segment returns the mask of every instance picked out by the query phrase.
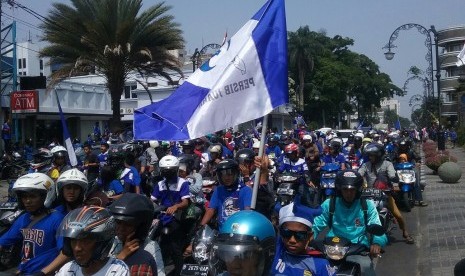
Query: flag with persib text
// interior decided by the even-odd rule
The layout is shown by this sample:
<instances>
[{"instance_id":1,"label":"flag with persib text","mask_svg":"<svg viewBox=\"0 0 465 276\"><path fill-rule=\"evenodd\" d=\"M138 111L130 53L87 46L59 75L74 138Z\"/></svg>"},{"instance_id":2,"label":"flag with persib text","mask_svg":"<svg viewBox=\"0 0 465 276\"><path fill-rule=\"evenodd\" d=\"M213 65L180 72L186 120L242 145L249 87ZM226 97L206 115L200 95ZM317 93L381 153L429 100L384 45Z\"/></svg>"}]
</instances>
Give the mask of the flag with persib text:
<instances>
[{"instance_id":1,"label":"flag with persib text","mask_svg":"<svg viewBox=\"0 0 465 276\"><path fill-rule=\"evenodd\" d=\"M278 106L288 103L287 35L284 0L270 0L235 34L207 61L202 65L168 98L136 110L134 117L134 129L135 139L142 140L186 140L199 137L261 117L269 113Z\"/></svg>"}]
</instances>

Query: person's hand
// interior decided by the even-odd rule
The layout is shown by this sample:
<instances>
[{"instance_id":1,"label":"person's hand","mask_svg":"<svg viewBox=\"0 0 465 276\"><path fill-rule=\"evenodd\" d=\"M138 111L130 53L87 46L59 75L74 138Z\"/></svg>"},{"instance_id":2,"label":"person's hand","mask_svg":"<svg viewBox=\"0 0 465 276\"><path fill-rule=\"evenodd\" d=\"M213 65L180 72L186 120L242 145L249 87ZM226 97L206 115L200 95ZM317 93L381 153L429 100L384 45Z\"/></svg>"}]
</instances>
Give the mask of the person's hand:
<instances>
[{"instance_id":1,"label":"person's hand","mask_svg":"<svg viewBox=\"0 0 465 276\"><path fill-rule=\"evenodd\" d=\"M311 181L307 183L308 186L312 188L316 188L316 187L312 181Z\"/></svg>"},{"instance_id":2,"label":"person's hand","mask_svg":"<svg viewBox=\"0 0 465 276\"><path fill-rule=\"evenodd\" d=\"M256 156L254 159L254 164L256 168L260 168L262 170L268 170L268 169L270 165L270 161L268 157L268 156L264 155L266 156L259 157L261 156Z\"/></svg>"},{"instance_id":3,"label":"person's hand","mask_svg":"<svg viewBox=\"0 0 465 276\"><path fill-rule=\"evenodd\" d=\"M176 205L174 205L170 207L166 210L166 214L171 215L172 215L178 210L178 206Z\"/></svg>"},{"instance_id":4,"label":"person's hand","mask_svg":"<svg viewBox=\"0 0 465 276\"><path fill-rule=\"evenodd\" d=\"M380 256L381 250L381 246L378 245L378 244L374 244L370 246L370 255L372 258L376 258Z\"/></svg>"},{"instance_id":5,"label":"person's hand","mask_svg":"<svg viewBox=\"0 0 465 276\"><path fill-rule=\"evenodd\" d=\"M249 166L243 165L245 164L240 164L239 167L240 171L242 176L247 177L251 176L250 175L250 171L248 167Z\"/></svg>"},{"instance_id":6,"label":"person's hand","mask_svg":"<svg viewBox=\"0 0 465 276\"><path fill-rule=\"evenodd\" d=\"M134 232L130 234L127 237L122 250L118 255L117 258L121 260L125 260L126 258L130 256L136 251L139 249L140 244L138 239L133 239L133 238L135 234Z\"/></svg>"}]
</instances>

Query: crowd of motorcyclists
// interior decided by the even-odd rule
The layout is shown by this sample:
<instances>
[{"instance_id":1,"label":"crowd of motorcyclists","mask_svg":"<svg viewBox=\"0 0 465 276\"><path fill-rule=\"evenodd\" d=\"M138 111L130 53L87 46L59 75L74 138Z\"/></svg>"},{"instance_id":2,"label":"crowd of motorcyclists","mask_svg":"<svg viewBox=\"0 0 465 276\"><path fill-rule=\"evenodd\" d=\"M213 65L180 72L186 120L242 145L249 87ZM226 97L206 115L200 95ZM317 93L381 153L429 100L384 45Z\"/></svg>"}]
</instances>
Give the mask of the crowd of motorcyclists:
<instances>
[{"instance_id":1,"label":"crowd of motorcyclists","mask_svg":"<svg viewBox=\"0 0 465 276\"><path fill-rule=\"evenodd\" d=\"M387 233L371 230L376 225L382 226L377 205L361 195L368 189L381 190L387 199L387 207L397 222L407 244L415 243L397 206L409 210L413 205L426 207L418 175L419 156L415 150L417 139L411 131L356 130L344 141L336 131L321 132L301 128L276 134L270 130L262 140L257 132L243 133L230 129L189 141L134 141L127 143L90 140L83 144L76 140L74 144L80 163L73 169L68 163L68 152L65 147L56 144L33 151L27 172L12 183L12 191L22 212L0 239L1 250L20 242L21 248L18 269L20 275L97 275L169 275L185 275L187 269L208 267L209 275L333 275L346 267L340 263L341 259L356 266L363 275L375 275L373 259L379 256L387 243ZM397 165L413 164L414 176L410 191L402 187ZM346 252L333 252L342 239L360 247L356 254L345 256ZM252 190L256 178L259 185L256 205L252 212ZM199 243L200 236L207 229L212 229L210 243ZM261 140L265 141L264 156L257 156ZM331 239L320 245L323 233ZM407 200L396 199L405 192ZM202 254L206 256L201 264L197 261ZM339 254L336 262L330 254ZM197 263L198 267L185 265Z\"/></svg>"}]
</instances>

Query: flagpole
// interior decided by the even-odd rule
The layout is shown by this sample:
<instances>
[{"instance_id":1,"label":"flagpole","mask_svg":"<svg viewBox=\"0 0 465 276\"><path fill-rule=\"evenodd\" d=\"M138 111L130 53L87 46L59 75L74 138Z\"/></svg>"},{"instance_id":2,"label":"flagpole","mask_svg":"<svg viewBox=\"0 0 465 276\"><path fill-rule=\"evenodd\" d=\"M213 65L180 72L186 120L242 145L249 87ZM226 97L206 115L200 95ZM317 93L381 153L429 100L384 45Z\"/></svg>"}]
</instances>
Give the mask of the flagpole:
<instances>
[{"instance_id":1,"label":"flagpole","mask_svg":"<svg viewBox=\"0 0 465 276\"><path fill-rule=\"evenodd\" d=\"M253 191L251 205L251 209L255 209L258 194L258 190L260 183L259 184L260 179L260 175L261 167L257 167L255 173L253 188ZM268 122L268 114L264 116L263 121L261 134L260 141L259 151L258 156L262 157L263 156L266 137L266 134Z\"/></svg>"}]
</instances>

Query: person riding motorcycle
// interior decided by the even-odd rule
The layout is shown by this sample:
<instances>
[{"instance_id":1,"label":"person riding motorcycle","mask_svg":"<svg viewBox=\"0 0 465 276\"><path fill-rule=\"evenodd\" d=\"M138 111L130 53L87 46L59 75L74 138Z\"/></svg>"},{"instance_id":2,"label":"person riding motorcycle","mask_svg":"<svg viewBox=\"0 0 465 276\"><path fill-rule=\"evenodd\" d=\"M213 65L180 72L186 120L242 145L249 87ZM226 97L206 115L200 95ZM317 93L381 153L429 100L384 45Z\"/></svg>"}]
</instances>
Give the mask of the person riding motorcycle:
<instances>
[{"instance_id":1,"label":"person riding motorcycle","mask_svg":"<svg viewBox=\"0 0 465 276\"><path fill-rule=\"evenodd\" d=\"M166 213L161 215L160 219L163 226L169 228L169 234L160 241L160 246L165 254L172 257L175 266L174 275L178 275L181 271L183 263L183 253L186 242L187 230L181 225L180 212L188 207L190 199L189 186L189 181L179 177L179 161L175 156L167 155L162 158L159 163L160 175L164 178L155 185L151 197L152 200L167 208Z\"/></svg>"},{"instance_id":2,"label":"person riding motorcycle","mask_svg":"<svg viewBox=\"0 0 465 276\"><path fill-rule=\"evenodd\" d=\"M323 211L321 215L315 218L313 225L314 238L317 239L319 234L327 227L329 227L328 237L336 236L345 238L356 244L364 244L372 257L377 257L380 253L382 248L387 244L387 239L386 235L378 236L374 236L371 244L366 234L366 229L367 225L375 224L380 225L379 215L373 202L369 200L362 202L361 195L363 183L363 178L357 171L351 170L345 170L338 173L336 177L335 183L337 191L335 198L331 198L324 201L321 207ZM374 265L368 256L355 255L347 257L347 261L353 261L361 265L362 275L375 275Z\"/></svg>"},{"instance_id":3,"label":"person riding motorcycle","mask_svg":"<svg viewBox=\"0 0 465 276\"><path fill-rule=\"evenodd\" d=\"M45 148L39 148L36 153L33 154L33 160L30 165L30 169L29 169L28 173L38 172L43 173L47 173L50 169L53 157L53 156L49 149Z\"/></svg>"},{"instance_id":4,"label":"person riding motorcycle","mask_svg":"<svg viewBox=\"0 0 465 276\"><path fill-rule=\"evenodd\" d=\"M56 146L51 149L51 152L53 156L52 163L52 167L47 174L55 181L57 180L61 173L62 173L71 168L72 167L67 164L68 153L66 149L62 146Z\"/></svg>"},{"instance_id":5,"label":"person riding motorcycle","mask_svg":"<svg viewBox=\"0 0 465 276\"><path fill-rule=\"evenodd\" d=\"M112 244L115 236L115 225L114 220L109 211L104 208L95 206L89 206L76 209L70 212L63 220L60 226L59 236L63 237L63 251L65 255L70 256L72 260L64 265L55 275L61 276L70 275L103 275L126 276L130 275L128 267L123 261L108 256Z\"/></svg>"},{"instance_id":6,"label":"person riding motorcycle","mask_svg":"<svg viewBox=\"0 0 465 276\"><path fill-rule=\"evenodd\" d=\"M236 161L231 159L227 159L220 162L217 167L217 177L219 185L214 191L209 205L201 221L200 226L202 226L210 222L216 214L219 227L233 214L241 210L250 209L252 196L252 189L246 185L243 185L239 180L239 167Z\"/></svg>"},{"instance_id":7,"label":"person riding motorcycle","mask_svg":"<svg viewBox=\"0 0 465 276\"><path fill-rule=\"evenodd\" d=\"M338 163L340 166L342 171L346 169L346 160L344 154L341 153L342 145L342 140L339 138L335 138L330 141L329 148L329 154L324 155L322 159L323 164L334 163Z\"/></svg>"},{"instance_id":8,"label":"person riding motorcycle","mask_svg":"<svg viewBox=\"0 0 465 276\"><path fill-rule=\"evenodd\" d=\"M57 197L60 204L55 210L61 212L65 215L69 213L72 210L81 207L84 201L88 187L88 182L86 176L82 172L75 168L73 168L62 173L56 182L57 192Z\"/></svg>"},{"instance_id":9,"label":"person riding motorcycle","mask_svg":"<svg viewBox=\"0 0 465 276\"><path fill-rule=\"evenodd\" d=\"M266 147L265 154L267 155L274 161L278 160L282 154L282 151L278 144L279 140L279 139L277 136L273 135L268 139L268 146Z\"/></svg>"},{"instance_id":10,"label":"person riding motorcycle","mask_svg":"<svg viewBox=\"0 0 465 276\"><path fill-rule=\"evenodd\" d=\"M329 263L326 259L319 257L321 253L308 246L313 239L312 222L314 219L314 210L305 206L294 202L280 209L279 216L279 236L277 240L275 257L271 269L270 275L304 275L310 271L310 275L321 276L332 275Z\"/></svg>"},{"instance_id":11,"label":"person riding motorcycle","mask_svg":"<svg viewBox=\"0 0 465 276\"><path fill-rule=\"evenodd\" d=\"M384 160L384 147L377 143L371 143L366 146L365 151L370 161L364 163L359 170L360 175L365 178L368 187L372 188L378 178L387 178L388 181L392 183L394 191L400 191L397 183L398 177L391 161ZM396 219L403 234L406 243L413 244L414 240L407 231L405 220L399 210L392 195L388 194L388 208Z\"/></svg>"},{"instance_id":12,"label":"person riding motorcycle","mask_svg":"<svg viewBox=\"0 0 465 276\"><path fill-rule=\"evenodd\" d=\"M208 148L208 152L210 156L210 159L206 164L200 171L199 173L205 178L206 177L216 177L216 167L220 162L222 159L222 145L220 144L213 144Z\"/></svg>"},{"instance_id":13,"label":"person riding motorcycle","mask_svg":"<svg viewBox=\"0 0 465 276\"><path fill-rule=\"evenodd\" d=\"M270 269L275 250L275 231L273 226L269 220L260 213L250 210L245 210L236 213L230 217L220 229L218 235L213 241L209 262L210 275L247 276L261 276L270 275Z\"/></svg>"},{"instance_id":14,"label":"person riding motorcycle","mask_svg":"<svg viewBox=\"0 0 465 276\"><path fill-rule=\"evenodd\" d=\"M146 196L133 193L127 193L109 206L109 210L115 220L116 228L116 237L110 250L109 255L114 257L123 261L129 266L131 271L145 271L154 275L165 275L164 266L161 250L157 242L147 237L151 226L155 210L153 204Z\"/></svg>"}]
</instances>

